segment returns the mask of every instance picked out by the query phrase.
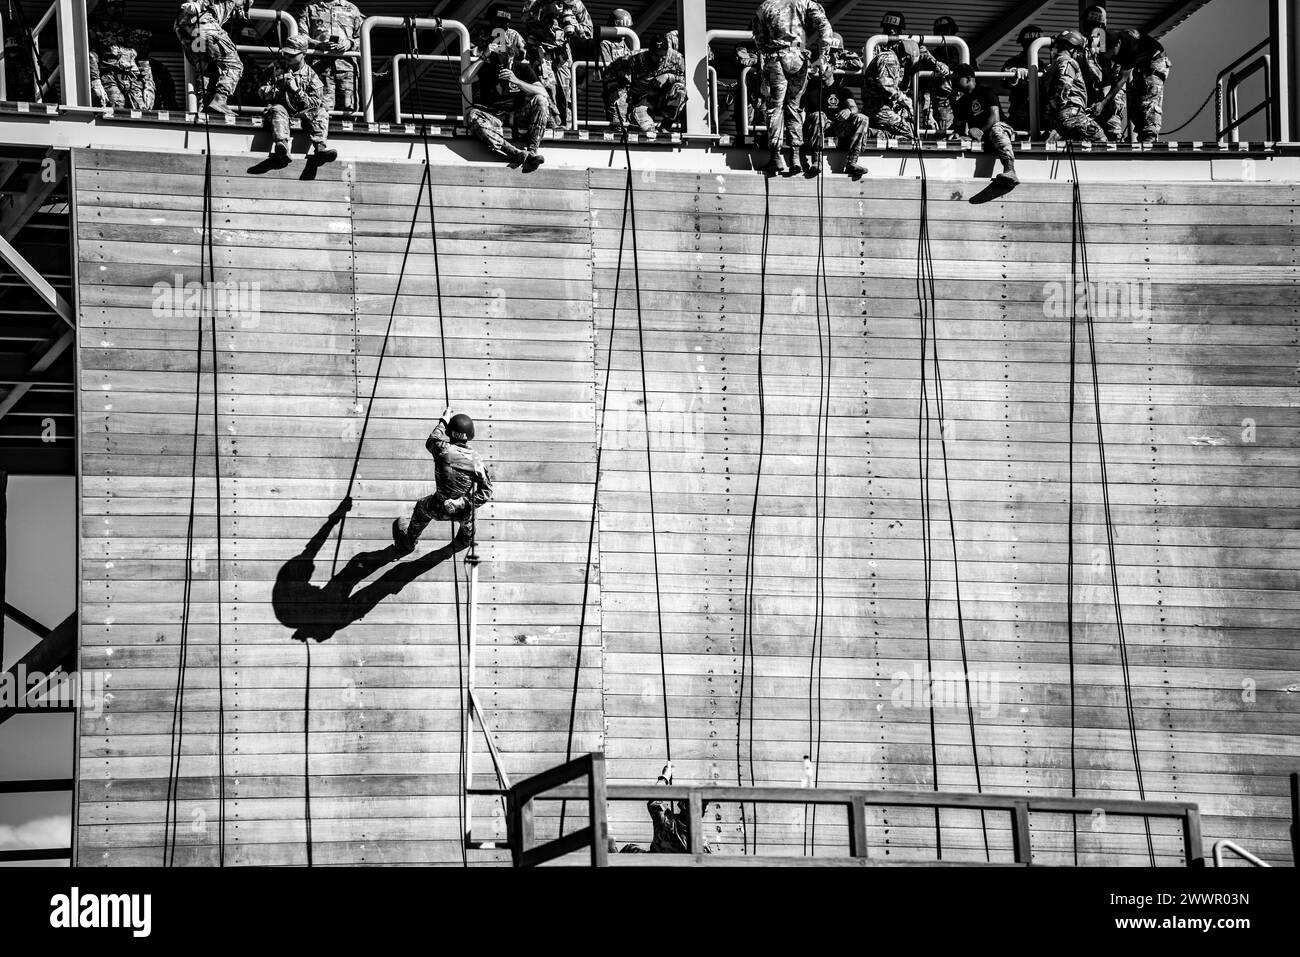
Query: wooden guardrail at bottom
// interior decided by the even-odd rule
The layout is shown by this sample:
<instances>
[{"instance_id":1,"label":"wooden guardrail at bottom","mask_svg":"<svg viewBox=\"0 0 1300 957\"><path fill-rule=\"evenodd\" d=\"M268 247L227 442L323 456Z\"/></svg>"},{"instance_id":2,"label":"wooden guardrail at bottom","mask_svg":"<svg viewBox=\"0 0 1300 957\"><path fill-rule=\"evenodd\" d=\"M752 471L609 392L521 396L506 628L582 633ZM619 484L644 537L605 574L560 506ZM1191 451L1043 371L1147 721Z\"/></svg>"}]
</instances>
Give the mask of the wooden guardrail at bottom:
<instances>
[{"instance_id":1,"label":"wooden guardrail at bottom","mask_svg":"<svg viewBox=\"0 0 1300 957\"><path fill-rule=\"evenodd\" d=\"M1172 820L1181 822L1185 866L1205 867L1199 808L1195 803L1076 798L1049 798L953 792L930 792L717 786L606 786L604 754L594 753L520 782L505 791L475 790L470 794L503 796L507 806L508 841L515 866L534 866L589 846L592 866L608 865L607 803L666 800L684 803L687 809L688 853L619 857L617 865L666 866L728 865L770 866L794 864L873 866L895 863L868 857L866 808L871 807L908 807L1005 813L1010 815L1013 861L995 865L962 863L958 866L1028 866L1034 864L1029 825L1030 813L1092 815L1098 811L1114 816ZM705 855L702 828L703 810L707 803L811 805L841 807L847 815L849 841L846 855L821 857ZM533 803L540 800L586 802L589 825L543 845L534 846ZM586 787L572 787L572 782L586 777Z\"/></svg>"}]
</instances>

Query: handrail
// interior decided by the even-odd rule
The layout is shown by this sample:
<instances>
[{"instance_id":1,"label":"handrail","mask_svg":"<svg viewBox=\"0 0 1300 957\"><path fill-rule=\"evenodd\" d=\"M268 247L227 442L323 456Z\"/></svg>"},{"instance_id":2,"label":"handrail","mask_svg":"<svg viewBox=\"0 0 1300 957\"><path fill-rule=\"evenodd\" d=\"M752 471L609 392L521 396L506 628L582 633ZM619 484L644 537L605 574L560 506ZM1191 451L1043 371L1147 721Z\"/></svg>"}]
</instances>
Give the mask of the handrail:
<instances>
[{"instance_id":1,"label":"handrail","mask_svg":"<svg viewBox=\"0 0 1300 957\"><path fill-rule=\"evenodd\" d=\"M920 102L920 85L922 77L931 77L936 75L934 71L920 71L913 76L913 100L914 106ZM978 71L974 74L977 79L1008 79L1017 75L1014 71ZM919 134L919 124L920 116L915 117ZM932 131L928 130L925 132L937 132L937 130Z\"/></svg>"},{"instance_id":2,"label":"handrail","mask_svg":"<svg viewBox=\"0 0 1300 957\"><path fill-rule=\"evenodd\" d=\"M1039 60L1042 50L1051 46L1054 40L1050 37L1045 36L1032 41L1027 56L1026 68L1028 75L1028 102L1030 133L1031 139L1037 139L1042 130L1041 126L1043 113L1042 104L1041 73L1039 66Z\"/></svg>"},{"instance_id":3,"label":"handrail","mask_svg":"<svg viewBox=\"0 0 1300 957\"><path fill-rule=\"evenodd\" d=\"M532 801L589 801L592 827L596 827L598 812L603 847L605 805L609 802L673 801L687 804L686 824L689 850L698 863L703 852L702 813L708 803L815 805L839 806L847 810L850 859L867 858L866 807L911 807L1005 812L1011 816L1013 860L1020 865L1033 864L1029 817L1031 813L1093 815L1099 810L1107 815L1178 820L1182 826L1184 861L1190 867L1205 866L1199 807L1195 803L1141 800L1020 796L959 792L923 792L773 787L701 786L604 786L603 754L594 754L523 781L506 791L477 790L471 793L504 795L511 810L508 837L517 867L542 862L583 847L594 836L585 829L537 849L532 848ZM586 789L563 786L583 774L589 759L601 778L598 790L594 772ZM727 855L716 855L709 863L727 864Z\"/></svg>"},{"instance_id":4,"label":"handrail","mask_svg":"<svg viewBox=\"0 0 1300 957\"><path fill-rule=\"evenodd\" d=\"M296 20L284 10L263 10L252 8L247 11L248 18L254 20L278 21L285 29L285 38L295 36L299 32ZM196 84L192 65L188 56L182 56L186 94L186 113L197 113L199 108ZM236 51L242 53L267 53L278 48L267 43L258 45L240 44L235 45ZM256 107L237 107L232 105L230 109L240 112L261 111Z\"/></svg>"},{"instance_id":5,"label":"handrail","mask_svg":"<svg viewBox=\"0 0 1300 957\"><path fill-rule=\"evenodd\" d=\"M609 125L607 121L578 120L576 107L578 102L578 73L580 68L589 73L593 67L600 68L599 60L574 60L570 78L570 102L573 107L570 111L570 121L569 128L576 131L580 126L596 126ZM613 26L605 26L600 28L597 39L611 39L619 37L630 39L633 53L642 50L641 38L632 28Z\"/></svg>"},{"instance_id":6,"label":"handrail","mask_svg":"<svg viewBox=\"0 0 1300 957\"><path fill-rule=\"evenodd\" d=\"M882 42L892 39L910 39L925 47L936 46L947 46L957 48L961 63L971 63L971 57L969 47L965 40L957 36L923 35L909 35L894 37L884 34L877 34L868 39L864 48L863 64L870 64L875 54L876 47Z\"/></svg>"},{"instance_id":7,"label":"handrail","mask_svg":"<svg viewBox=\"0 0 1300 957\"><path fill-rule=\"evenodd\" d=\"M1224 867L1223 861L1224 851L1229 851L1256 867L1272 867L1268 863L1231 841L1226 839L1215 842L1212 852L1215 868Z\"/></svg>"},{"instance_id":8,"label":"handrail","mask_svg":"<svg viewBox=\"0 0 1300 957\"><path fill-rule=\"evenodd\" d=\"M395 123L400 124L405 122L409 114L403 114L401 106L400 71L400 64L407 61L460 62L460 56L449 54L414 54L398 53L393 56L390 62L390 69L392 80L392 91ZM458 119L459 115L423 113L411 113L408 118L413 119L443 121L452 121Z\"/></svg>"},{"instance_id":9,"label":"handrail","mask_svg":"<svg viewBox=\"0 0 1300 957\"><path fill-rule=\"evenodd\" d=\"M1249 118L1272 104L1272 78L1273 74L1271 54L1260 52L1271 48L1271 41L1265 40L1249 50L1218 73L1216 77L1215 97L1216 105L1216 140L1221 143L1228 142L1236 143L1240 140L1239 127ZM1265 73L1266 92L1264 101L1244 116L1238 116L1236 92L1241 82L1262 69ZM1266 135L1269 139L1272 135L1272 124L1270 114Z\"/></svg>"},{"instance_id":10,"label":"handrail","mask_svg":"<svg viewBox=\"0 0 1300 957\"><path fill-rule=\"evenodd\" d=\"M586 847L590 847L591 866L606 867L608 854L605 769L603 753L595 752L519 782L505 791L509 840L514 867L532 867ZM568 783L584 776L589 780L585 789L574 789L573 800L586 799L588 806L588 826L543 845L533 846L533 801Z\"/></svg>"},{"instance_id":11,"label":"handrail","mask_svg":"<svg viewBox=\"0 0 1300 957\"><path fill-rule=\"evenodd\" d=\"M459 21L437 18L408 18L377 16L366 18L361 28L361 58L360 95L363 106L363 118L368 123L375 123L372 33L375 29L405 29L409 24L413 30L434 30L444 34L453 34L460 41L461 86L462 95L467 102L472 96L469 82L463 78L470 65L471 41L467 27Z\"/></svg>"}]
</instances>

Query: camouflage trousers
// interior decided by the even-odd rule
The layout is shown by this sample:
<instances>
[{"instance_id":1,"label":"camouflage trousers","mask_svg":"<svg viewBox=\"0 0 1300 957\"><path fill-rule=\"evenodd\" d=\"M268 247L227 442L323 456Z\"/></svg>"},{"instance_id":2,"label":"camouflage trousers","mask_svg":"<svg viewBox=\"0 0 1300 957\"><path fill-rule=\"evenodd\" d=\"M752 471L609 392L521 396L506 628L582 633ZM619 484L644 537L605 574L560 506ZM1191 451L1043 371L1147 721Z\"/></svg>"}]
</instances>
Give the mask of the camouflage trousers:
<instances>
[{"instance_id":1,"label":"camouflage trousers","mask_svg":"<svg viewBox=\"0 0 1300 957\"><path fill-rule=\"evenodd\" d=\"M602 97L607 119L615 131L620 132L624 129L630 118L629 95L629 88L627 84L615 82L606 82L603 87Z\"/></svg>"},{"instance_id":2,"label":"camouflage trousers","mask_svg":"<svg viewBox=\"0 0 1300 957\"><path fill-rule=\"evenodd\" d=\"M1156 141L1162 129L1165 85L1170 69L1168 58L1162 57L1154 60L1150 68L1140 68L1135 72L1129 88L1129 112L1134 134L1140 142L1148 143Z\"/></svg>"},{"instance_id":3,"label":"camouflage trousers","mask_svg":"<svg viewBox=\"0 0 1300 957\"><path fill-rule=\"evenodd\" d=\"M864 114L843 111L834 118L821 111L816 111L809 115L805 125L805 137L808 150L820 153L825 147L825 137L829 135L837 139L840 148L846 150L850 159L860 157L872 135L871 124Z\"/></svg>"},{"instance_id":4,"label":"camouflage trousers","mask_svg":"<svg viewBox=\"0 0 1300 957\"><path fill-rule=\"evenodd\" d=\"M880 103L868 111L868 118L873 127L892 137L909 138L914 135L912 116L910 112L904 108L900 108L888 103Z\"/></svg>"},{"instance_id":5,"label":"camouflage trousers","mask_svg":"<svg viewBox=\"0 0 1300 957\"><path fill-rule=\"evenodd\" d=\"M220 29L208 29L191 36L178 30L177 35L187 58L192 66L199 92L220 93L230 96L234 94L244 69L234 43L226 32Z\"/></svg>"},{"instance_id":6,"label":"camouflage trousers","mask_svg":"<svg viewBox=\"0 0 1300 957\"><path fill-rule=\"evenodd\" d=\"M1002 162L1006 170L1013 169L1015 161L1015 154L1014 150L1015 132L1011 126L1004 122L1000 122L992 125L983 135L982 142L984 150L997 156Z\"/></svg>"},{"instance_id":7,"label":"camouflage trousers","mask_svg":"<svg viewBox=\"0 0 1300 957\"><path fill-rule=\"evenodd\" d=\"M951 99L945 95L927 92L922 95L922 116L932 119L938 135L944 136L952 132L955 120Z\"/></svg>"},{"instance_id":8,"label":"camouflage trousers","mask_svg":"<svg viewBox=\"0 0 1300 957\"><path fill-rule=\"evenodd\" d=\"M800 148L803 144L805 117L801 102L808 83L809 68L802 52L793 48L778 53L765 55L763 62L766 91L765 111L768 129L768 145L775 152L785 147Z\"/></svg>"},{"instance_id":9,"label":"camouflage trousers","mask_svg":"<svg viewBox=\"0 0 1300 957\"><path fill-rule=\"evenodd\" d=\"M644 93L632 107L632 118L641 131L648 135L656 132L661 125L668 125L678 120L684 108L687 94L684 82L678 81L664 88Z\"/></svg>"},{"instance_id":10,"label":"camouflage trousers","mask_svg":"<svg viewBox=\"0 0 1300 957\"><path fill-rule=\"evenodd\" d=\"M154 109L154 93L151 84L146 84L143 73L132 71L119 70L101 66L99 73L99 78L105 99L105 105L120 109L150 110Z\"/></svg>"},{"instance_id":11,"label":"camouflage trousers","mask_svg":"<svg viewBox=\"0 0 1300 957\"><path fill-rule=\"evenodd\" d=\"M292 138L291 115L287 108L279 104L273 104L264 111L263 126L270 131L275 142L283 145L287 149ZM297 114L310 137L312 143L318 148L325 148L328 131L328 111L323 107L303 111Z\"/></svg>"},{"instance_id":12,"label":"camouflage trousers","mask_svg":"<svg viewBox=\"0 0 1300 957\"><path fill-rule=\"evenodd\" d=\"M533 151L539 150L547 127L551 104L545 93L533 97L519 110L491 110L478 106L471 107L465 118L466 126L469 133L487 145L493 152L510 159L519 159L520 148L511 143L507 135L507 126L515 133L524 127L527 131L527 148Z\"/></svg>"},{"instance_id":13,"label":"camouflage trousers","mask_svg":"<svg viewBox=\"0 0 1300 957\"><path fill-rule=\"evenodd\" d=\"M453 540L460 548L473 543L475 539L475 509L467 507L453 513L446 509L446 499L439 494L424 497L415 503L408 528L407 534L412 545L418 541L427 527L434 522L455 522L460 525Z\"/></svg>"},{"instance_id":14,"label":"camouflage trousers","mask_svg":"<svg viewBox=\"0 0 1300 957\"><path fill-rule=\"evenodd\" d=\"M321 79L324 87L325 103L327 110L336 110L353 113L356 109L356 86L357 68L355 62L341 58L319 58L309 62L313 69Z\"/></svg>"},{"instance_id":15,"label":"camouflage trousers","mask_svg":"<svg viewBox=\"0 0 1300 957\"><path fill-rule=\"evenodd\" d=\"M1063 139L1079 141L1086 140L1098 143L1105 143L1109 141L1106 132L1094 118L1082 110L1078 110L1072 113L1055 118L1052 127Z\"/></svg>"}]
</instances>

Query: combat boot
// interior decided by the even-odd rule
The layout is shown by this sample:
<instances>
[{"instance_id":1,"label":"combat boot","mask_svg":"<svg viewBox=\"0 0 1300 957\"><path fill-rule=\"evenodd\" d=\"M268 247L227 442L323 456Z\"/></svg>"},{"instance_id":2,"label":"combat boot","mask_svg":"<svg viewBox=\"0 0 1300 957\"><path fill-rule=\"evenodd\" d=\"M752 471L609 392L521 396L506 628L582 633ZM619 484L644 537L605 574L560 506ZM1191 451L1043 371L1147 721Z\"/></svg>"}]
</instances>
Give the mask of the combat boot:
<instances>
[{"instance_id":1,"label":"combat boot","mask_svg":"<svg viewBox=\"0 0 1300 957\"><path fill-rule=\"evenodd\" d=\"M393 539L396 546L403 554L409 554L415 550L415 542L410 533L410 519L400 517L394 521L392 529Z\"/></svg>"},{"instance_id":2,"label":"combat boot","mask_svg":"<svg viewBox=\"0 0 1300 957\"><path fill-rule=\"evenodd\" d=\"M820 155L818 154L806 151L800 151L799 166L807 175L815 177L820 174L821 168Z\"/></svg>"},{"instance_id":3,"label":"combat boot","mask_svg":"<svg viewBox=\"0 0 1300 957\"><path fill-rule=\"evenodd\" d=\"M853 177L859 177L865 175L867 171L866 167L862 164L860 155L851 153L848 157L845 169L846 174Z\"/></svg>"},{"instance_id":4,"label":"combat boot","mask_svg":"<svg viewBox=\"0 0 1300 957\"><path fill-rule=\"evenodd\" d=\"M795 176L803 174L805 170L801 152L793 148L789 148L788 175Z\"/></svg>"},{"instance_id":5,"label":"combat boot","mask_svg":"<svg viewBox=\"0 0 1300 957\"><path fill-rule=\"evenodd\" d=\"M291 161L287 146L282 143L277 142L273 144L269 157L269 161L272 166L279 168L287 167Z\"/></svg>"},{"instance_id":6,"label":"combat boot","mask_svg":"<svg viewBox=\"0 0 1300 957\"><path fill-rule=\"evenodd\" d=\"M216 91L205 108L205 112L221 115L233 115L233 111L227 104L228 95L222 91Z\"/></svg>"},{"instance_id":7,"label":"combat boot","mask_svg":"<svg viewBox=\"0 0 1300 957\"><path fill-rule=\"evenodd\" d=\"M545 163L545 159L539 151L529 150L526 154L523 164L522 169L524 173L531 173Z\"/></svg>"},{"instance_id":8,"label":"combat boot","mask_svg":"<svg viewBox=\"0 0 1300 957\"><path fill-rule=\"evenodd\" d=\"M787 175L789 172L789 167L781 151L779 150L773 150L769 163L764 167L764 171L776 175Z\"/></svg>"},{"instance_id":9,"label":"combat boot","mask_svg":"<svg viewBox=\"0 0 1300 957\"><path fill-rule=\"evenodd\" d=\"M1016 173L1014 162L1008 161L1003 161L1004 169L1002 173L995 177L994 181L1004 186L1013 187L1019 185L1020 181Z\"/></svg>"},{"instance_id":10,"label":"combat boot","mask_svg":"<svg viewBox=\"0 0 1300 957\"><path fill-rule=\"evenodd\" d=\"M336 149L324 146L318 146L315 150L313 156L314 161L318 164L326 164L332 162L337 159L338 154Z\"/></svg>"}]
</instances>

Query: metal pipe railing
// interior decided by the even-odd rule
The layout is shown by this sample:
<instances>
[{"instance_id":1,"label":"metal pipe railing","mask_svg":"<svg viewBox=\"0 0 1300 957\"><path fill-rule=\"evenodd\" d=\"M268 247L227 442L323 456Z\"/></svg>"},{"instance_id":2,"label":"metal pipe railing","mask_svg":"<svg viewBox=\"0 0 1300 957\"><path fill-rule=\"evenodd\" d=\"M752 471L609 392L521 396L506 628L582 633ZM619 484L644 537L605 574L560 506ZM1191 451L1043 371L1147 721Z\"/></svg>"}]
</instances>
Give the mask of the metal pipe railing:
<instances>
[{"instance_id":1,"label":"metal pipe railing","mask_svg":"<svg viewBox=\"0 0 1300 957\"><path fill-rule=\"evenodd\" d=\"M276 37L279 41L295 35L299 32L296 20L285 11L260 10L255 8L247 10L248 18L255 20L265 20L279 23L284 30L283 37ZM198 88L189 56L183 56L184 81L186 88L186 113L195 113L199 112L198 95ZM269 53L277 49L269 44L261 45L236 45L235 49L241 53ZM261 112L261 107L230 107L238 112Z\"/></svg>"},{"instance_id":2,"label":"metal pipe railing","mask_svg":"<svg viewBox=\"0 0 1300 957\"><path fill-rule=\"evenodd\" d=\"M1268 868L1272 866L1230 840L1221 840L1213 846L1212 853L1215 868L1223 867L1224 851L1230 852L1256 867Z\"/></svg>"},{"instance_id":3,"label":"metal pipe railing","mask_svg":"<svg viewBox=\"0 0 1300 957\"><path fill-rule=\"evenodd\" d=\"M925 47L938 46L946 46L956 48L959 53L960 63L971 63L971 57L969 47L965 40L958 36L914 35L895 37L883 34L878 34L869 38L864 48L864 64L870 64L875 55L875 51L879 44L889 39L910 39Z\"/></svg>"},{"instance_id":4,"label":"metal pipe railing","mask_svg":"<svg viewBox=\"0 0 1300 957\"><path fill-rule=\"evenodd\" d=\"M579 127L608 126L608 121L579 120L577 116L578 90L578 73L580 69L589 74L592 68L599 68L601 65L598 60L575 60L570 79L570 103L573 107L570 111L570 121L569 128L576 131ZM613 39L621 37L630 40L633 53L642 50L642 44L639 35L631 28L612 26L605 26L600 28L597 39Z\"/></svg>"},{"instance_id":5,"label":"metal pipe railing","mask_svg":"<svg viewBox=\"0 0 1300 957\"><path fill-rule=\"evenodd\" d=\"M921 71L913 76L913 102L917 105L920 101L920 84L922 79L938 75L931 71ZM977 71L974 76L978 79L1008 79L1017 75L1014 71ZM922 132L937 132L937 129L927 129L923 131L920 128L920 118L919 114L913 118L916 120L918 134Z\"/></svg>"},{"instance_id":6,"label":"metal pipe railing","mask_svg":"<svg viewBox=\"0 0 1300 957\"><path fill-rule=\"evenodd\" d=\"M446 54L414 54L398 53L392 57L390 66L395 122L401 125L407 118L420 120L453 121L462 118L458 115L423 113L406 114L402 113L400 79L400 64L407 61L444 62L459 63L461 59L458 55Z\"/></svg>"},{"instance_id":7,"label":"metal pipe railing","mask_svg":"<svg viewBox=\"0 0 1300 957\"><path fill-rule=\"evenodd\" d=\"M471 83L467 76L471 63L472 46L468 28L459 21L436 18L418 18L380 17L368 17L364 22L361 31L361 63L360 92L364 120L369 123L375 122L372 32L376 29L405 29L409 26L416 31L423 30L434 30L445 35L452 34L460 41L461 81L461 94L466 103L472 99Z\"/></svg>"},{"instance_id":8,"label":"metal pipe railing","mask_svg":"<svg viewBox=\"0 0 1300 957\"><path fill-rule=\"evenodd\" d=\"M1246 119L1270 105L1272 100L1272 60L1270 54L1260 52L1271 48L1270 40L1265 40L1249 50L1218 73L1216 79L1216 141L1239 143L1239 126ZM1236 91L1240 83L1262 68L1266 75L1266 91L1265 104L1251 111L1247 117L1237 117ZM1267 135L1272 136L1271 116Z\"/></svg>"},{"instance_id":9,"label":"metal pipe railing","mask_svg":"<svg viewBox=\"0 0 1300 957\"><path fill-rule=\"evenodd\" d=\"M1027 79L1028 85L1029 131L1031 139L1037 139L1042 130L1042 99L1041 72L1039 68L1039 60L1042 50L1050 48L1053 42L1052 37L1041 37L1031 43L1027 56L1026 68L1028 73Z\"/></svg>"}]
</instances>

